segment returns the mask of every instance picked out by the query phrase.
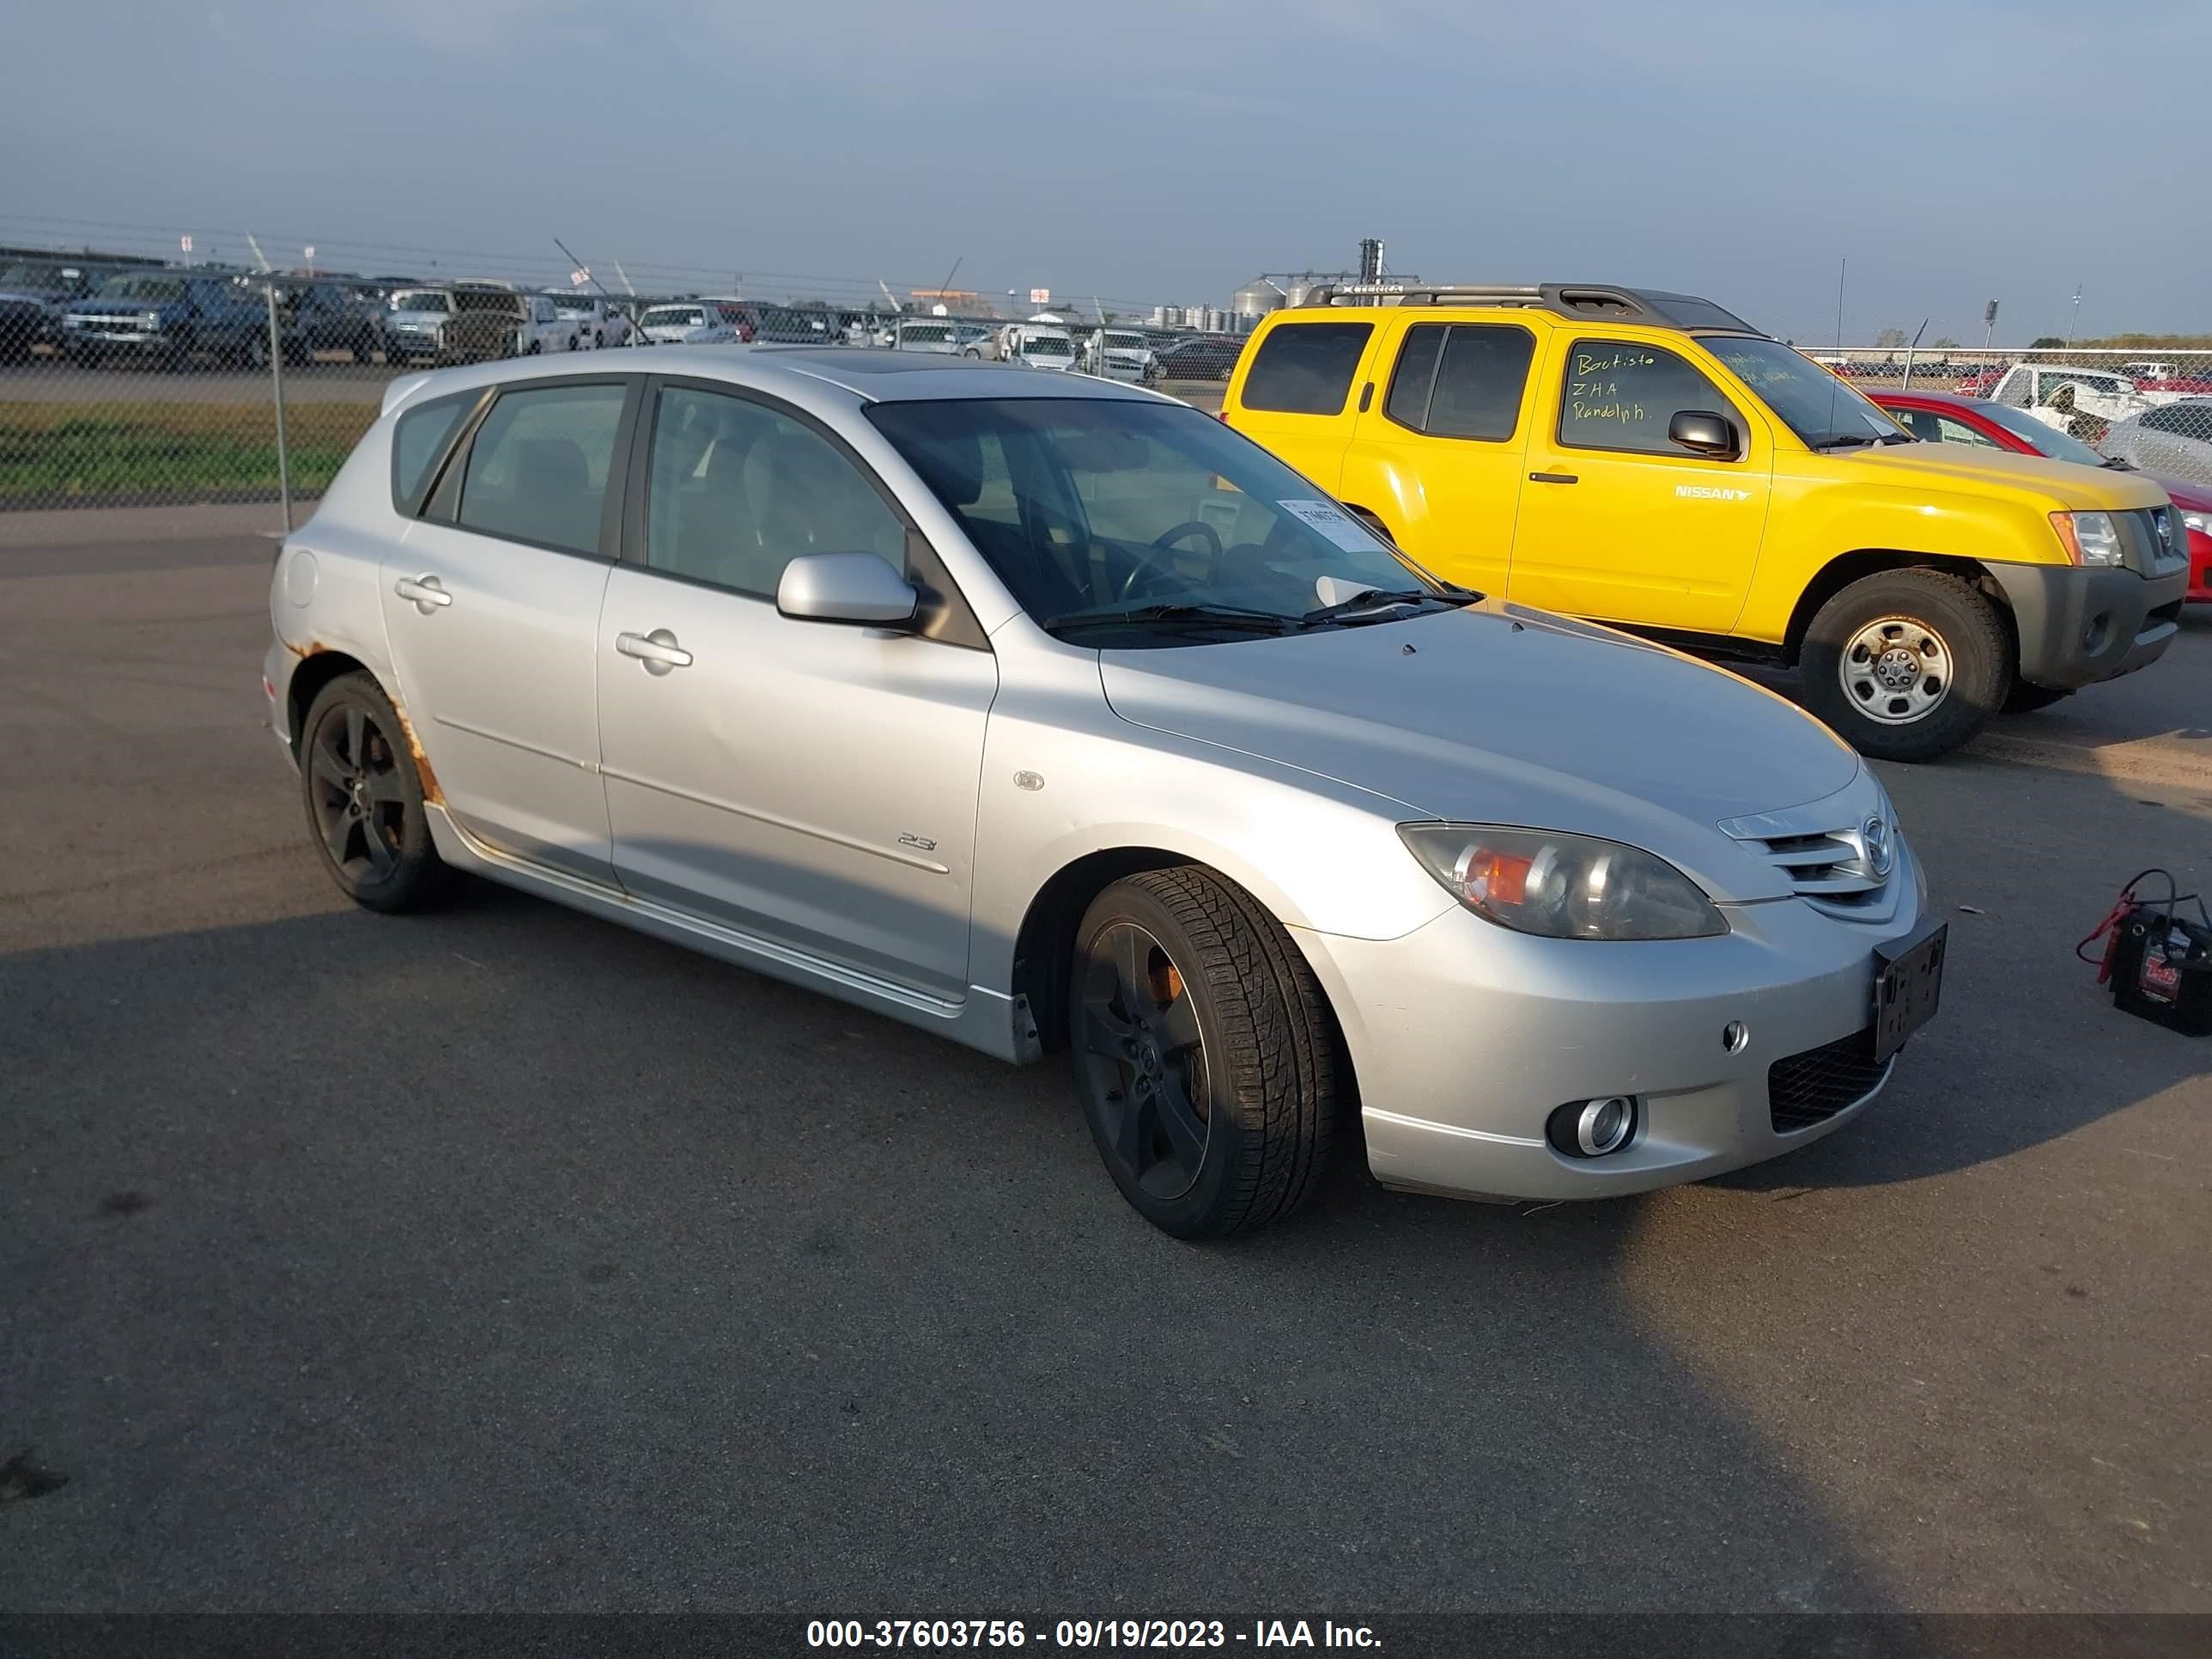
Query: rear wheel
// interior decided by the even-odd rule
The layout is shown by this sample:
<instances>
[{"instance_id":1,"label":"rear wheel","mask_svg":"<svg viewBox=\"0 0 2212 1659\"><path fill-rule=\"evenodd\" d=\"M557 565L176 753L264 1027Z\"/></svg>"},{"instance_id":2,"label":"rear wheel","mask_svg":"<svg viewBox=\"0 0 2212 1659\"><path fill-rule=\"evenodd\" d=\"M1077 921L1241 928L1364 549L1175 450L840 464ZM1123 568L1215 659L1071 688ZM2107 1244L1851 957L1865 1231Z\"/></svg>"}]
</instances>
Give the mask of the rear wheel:
<instances>
[{"instance_id":1,"label":"rear wheel","mask_svg":"<svg viewBox=\"0 0 2212 1659\"><path fill-rule=\"evenodd\" d=\"M1334 1031L1316 981L1285 932L1249 895L1207 870L1185 866L1139 874L1112 884L1093 902L1079 926L1067 1007L1079 1091L1099 1153L1125 1197L1146 1219L1177 1237L1212 1237L1255 1228L1288 1214L1311 1196L1326 1167L1336 1101Z\"/></svg>"},{"instance_id":2,"label":"rear wheel","mask_svg":"<svg viewBox=\"0 0 2212 1659\"><path fill-rule=\"evenodd\" d=\"M1823 605L1808 630L1801 654L1806 702L1839 734L1869 757L1900 761L1929 760L1967 742L2004 703L2013 682L2010 640L1992 604L1972 586L1947 572L1913 567L1880 572L1848 585Z\"/></svg>"},{"instance_id":3,"label":"rear wheel","mask_svg":"<svg viewBox=\"0 0 2212 1659\"><path fill-rule=\"evenodd\" d=\"M420 774L405 740L405 728L373 678L356 672L333 680L316 699L305 721L300 768L306 813L312 836L337 884L355 902L376 911L398 912L416 908L434 896L447 873L434 848L425 812Z\"/></svg>"}]
</instances>

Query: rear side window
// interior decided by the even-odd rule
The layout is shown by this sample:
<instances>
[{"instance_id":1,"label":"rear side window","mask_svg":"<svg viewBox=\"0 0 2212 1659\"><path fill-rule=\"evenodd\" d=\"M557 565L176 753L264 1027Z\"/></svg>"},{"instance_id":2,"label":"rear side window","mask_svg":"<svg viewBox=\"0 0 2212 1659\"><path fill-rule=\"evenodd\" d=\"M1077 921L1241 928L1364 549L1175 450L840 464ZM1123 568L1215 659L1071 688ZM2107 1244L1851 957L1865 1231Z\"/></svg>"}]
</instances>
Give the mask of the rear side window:
<instances>
[{"instance_id":1,"label":"rear side window","mask_svg":"<svg viewBox=\"0 0 2212 1659\"><path fill-rule=\"evenodd\" d=\"M1674 414L1686 410L1714 411L1734 416L1733 407L1698 370L1671 351L1648 344L1584 338L1573 343L1565 372L1559 421L1559 441L1565 446L1683 458L1686 453L1670 441L1667 432Z\"/></svg>"},{"instance_id":2,"label":"rear side window","mask_svg":"<svg viewBox=\"0 0 2212 1659\"><path fill-rule=\"evenodd\" d=\"M403 516L414 517L419 510L433 470L467 410L475 404L480 393L469 392L428 401L403 413L396 424L392 441L392 489L393 506Z\"/></svg>"},{"instance_id":3,"label":"rear side window","mask_svg":"<svg viewBox=\"0 0 2212 1659\"><path fill-rule=\"evenodd\" d=\"M1534 349L1534 336L1521 327L1492 325L1421 325L1411 329L1392 378L1385 413L1394 421L1434 435L1495 441L1510 439L1515 433Z\"/></svg>"},{"instance_id":4,"label":"rear side window","mask_svg":"<svg viewBox=\"0 0 2212 1659\"><path fill-rule=\"evenodd\" d=\"M1244 384L1241 402L1247 410L1328 416L1340 412L1373 327L1370 323L1292 323L1276 327L1263 338Z\"/></svg>"},{"instance_id":5,"label":"rear side window","mask_svg":"<svg viewBox=\"0 0 2212 1659\"><path fill-rule=\"evenodd\" d=\"M470 449L455 521L462 528L572 551L594 553L599 550L601 517L626 391L621 383L544 386L503 392L479 428Z\"/></svg>"}]
</instances>

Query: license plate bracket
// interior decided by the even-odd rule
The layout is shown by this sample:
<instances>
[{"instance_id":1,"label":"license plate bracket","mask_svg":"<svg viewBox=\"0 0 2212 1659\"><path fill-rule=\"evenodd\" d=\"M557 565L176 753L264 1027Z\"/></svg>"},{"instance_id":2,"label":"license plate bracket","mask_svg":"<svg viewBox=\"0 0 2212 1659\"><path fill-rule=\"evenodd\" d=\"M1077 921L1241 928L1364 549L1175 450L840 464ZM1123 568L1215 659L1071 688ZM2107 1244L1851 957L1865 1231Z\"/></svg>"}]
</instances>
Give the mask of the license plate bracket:
<instances>
[{"instance_id":1,"label":"license plate bracket","mask_svg":"<svg viewBox=\"0 0 2212 1659\"><path fill-rule=\"evenodd\" d=\"M1948 942L1948 923L1939 921L1925 925L1913 933L1875 950L1874 1050L1877 1063L1889 1059L1913 1033L1932 1018L1939 1008L1942 972Z\"/></svg>"}]
</instances>

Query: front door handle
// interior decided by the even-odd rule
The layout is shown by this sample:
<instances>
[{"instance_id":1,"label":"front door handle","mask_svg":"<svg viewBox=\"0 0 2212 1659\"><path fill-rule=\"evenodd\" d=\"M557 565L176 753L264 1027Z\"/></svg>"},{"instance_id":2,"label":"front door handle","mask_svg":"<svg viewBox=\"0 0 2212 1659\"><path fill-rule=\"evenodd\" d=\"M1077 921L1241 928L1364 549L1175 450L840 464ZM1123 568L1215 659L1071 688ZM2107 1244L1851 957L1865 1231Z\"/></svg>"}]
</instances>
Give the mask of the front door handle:
<instances>
[{"instance_id":1,"label":"front door handle","mask_svg":"<svg viewBox=\"0 0 2212 1659\"><path fill-rule=\"evenodd\" d=\"M674 668L690 666L694 659L691 653L681 648L672 631L663 628L647 635L628 632L618 634L615 641L617 652L640 660L649 673L663 676Z\"/></svg>"},{"instance_id":2,"label":"front door handle","mask_svg":"<svg viewBox=\"0 0 2212 1659\"><path fill-rule=\"evenodd\" d=\"M435 609L450 605L453 601L453 595L444 589L439 579L434 574L426 574L417 579L401 578L395 583L395 590L398 596L415 604L422 614L428 616Z\"/></svg>"},{"instance_id":3,"label":"front door handle","mask_svg":"<svg viewBox=\"0 0 2212 1659\"><path fill-rule=\"evenodd\" d=\"M1578 476L1574 474L1542 471L1534 471L1528 475L1530 481L1547 484L1573 484L1578 483Z\"/></svg>"}]
</instances>

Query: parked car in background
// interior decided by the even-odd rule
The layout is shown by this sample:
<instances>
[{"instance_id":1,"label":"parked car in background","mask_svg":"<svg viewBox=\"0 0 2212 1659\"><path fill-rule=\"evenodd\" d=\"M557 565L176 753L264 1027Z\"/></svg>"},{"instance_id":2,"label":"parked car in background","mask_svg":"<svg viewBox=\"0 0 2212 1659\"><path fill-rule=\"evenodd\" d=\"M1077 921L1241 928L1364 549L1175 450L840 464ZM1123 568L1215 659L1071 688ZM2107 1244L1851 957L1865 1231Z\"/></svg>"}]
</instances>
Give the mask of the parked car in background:
<instances>
[{"instance_id":1,"label":"parked car in background","mask_svg":"<svg viewBox=\"0 0 2212 1659\"><path fill-rule=\"evenodd\" d=\"M1233 337L1199 336L1182 338L1155 351L1145 384L1169 381L1225 380L1230 379L1245 343Z\"/></svg>"},{"instance_id":2,"label":"parked car in background","mask_svg":"<svg viewBox=\"0 0 2212 1659\"><path fill-rule=\"evenodd\" d=\"M2150 407L2150 401L2136 389L2131 379L2117 372L2073 366L2023 362L2010 367L1985 393L1990 401L2029 411L2038 419L2092 442L2106 425Z\"/></svg>"},{"instance_id":3,"label":"parked car in background","mask_svg":"<svg viewBox=\"0 0 2212 1659\"><path fill-rule=\"evenodd\" d=\"M570 331L575 342L571 349L591 349L626 344L630 327L627 316L599 295L564 291L550 294L555 311Z\"/></svg>"},{"instance_id":4,"label":"parked car in background","mask_svg":"<svg viewBox=\"0 0 2212 1659\"><path fill-rule=\"evenodd\" d=\"M658 344L689 343L712 344L748 343L752 337L752 325L741 311L703 301L667 301L647 307L640 318L640 331L647 342Z\"/></svg>"},{"instance_id":5,"label":"parked car in background","mask_svg":"<svg viewBox=\"0 0 2212 1659\"><path fill-rule=\"evenodd\" d=\"M1224 399L1224 419L1271 447L1443 577L1528 605L1594 618L1689 647L1800 666L1807 702L1863 753L1922 761L1964 744L2006 702L2017 679L2058 692L2142 669L2168 649L2187 580L2162 489L2140 475L1991 451L1971 454L1919 444L1851 384L1706 300L1603 284L1414 289L1405 304L1337 306L1327 287L1260 323Z\"/></svg>"},{"instance_id":6,"label":"parked car in background","mask_svg":"<svg viewBox=\"0 0 2212 1659\"><path fill-rule=\"evenodd\" d=\"M70 303L63 315L62 345L72 362L87 367L131 359L181 371L202 357L218 362L258 366L268 362L269 349L265 302L257 285L248 286L241 278L163 270L113 274L102 283L94 296Z\"/></svg>"},{"instance_id":7,"label":"parked car in background","mask_svg":"<svg viewBox=\"0 0 2212 1659\"><path fill-rule=\"evenodd\" d=\"M998 355L1001 361L1027 367L1068 371L1077 367L1076 345L1069 330L1057 324L1031 321L1010 324L999 330Z\"/></svg>"},{"instance_id":8,"label":"parked car in background","mask_svg":"<svg viewBox=\"0 0 2212 1659\"><path fill-rule=\"evenodd\" d=\"M1357 1145L1385 1184L1487 1199L1600 1199L1703 1179L1801 1148L1854 1120L1891 1079L1899 1048L1937 1008L1946 936L1883 785L1847 746L1787 702L1676 653L1452 588L1394 552L1264 451L1199 411L1125 386L870 352L760 348L482 367L403 384L275 563L264 678L270 725L295 771L303 832L342 894L381 912L424 905L453 870L470 871L1022 1063L1065 1053L1098 1155L1129 1204L1171 1235L1217 1237L1273 1222L1322 1188L1333 1146Z\"/></svg>"},{"instance_id":9,"label":"parked car in background","mask_svg":"<svg viewBox=\"0 0 2212 1659\"><path fill-rule=\"evenodd\" d=\"M1144 383L1152 368L1155 356L1149 337L1141 330L1103 325L1093 331L1085 344L1082 366L1085 372L1104 378L1131 383Z\"/></svg>"},{"instance_id":10,"label":"parked car in background","mask_svg":"<svg viewBox=\"0 0 2212 1659\"><path fill-rule=\"evenodd\" d=\"M524 292L507 284L465 282L453 283L449 290L454 312L442 329L445 356L454 362L478 362L496 358L574 350L578 337L545 294Z\"/></svg>"},{"instance_id":11,"label":"parked car in background","mask_svg":"<svg viewBox=\"0 0 2212 1659\"><path fill-rule=\"evenodd\" d=\"M384 330L386 361L395 365L436 364L447 361L445 330L456 312L452 291L442 288L422 287L395 289L387 299Z\"/></svg>"},{"instance_id":12,"label":"parked car in background","mask_svg":"<svg viewBox=\"0 0 2212 1659\"><path fill-rule=\"evenodd\" d=\"M92 295L96 285L94 276L81 266L63 262L18 261L0 268L0 364L27 361L36 346L58 346L62 337L62 319L70 303Z\"/></svg>"},{"instance_id":13,"label":"parked car in background","mask_svg":"<svg viewBox=\"0 0 2212 1659\"><path fill-rule=\"evenodd\" d=\"M2123 372L2134 375L2136 386L2153 404L2179 400L2185 398L2212 395L2212 363L2200 355L2184 362L2144 362L2122 365Z\"/></svg>"},{"instance_id":14,"label":"parked car in background","mask_svg":"<svg viewBox=\"0 0 2212 1659\"><path fill-rule=\"evenodd\" d=\"M2126 459L2144 471L2200 486L2212 486L2212 398L2191 398L2157 406L2113 424L2104 434L2100 446L2106 454Z\"/></svg>"},{"instance_id":15,"label":"parked car in background","mask_svg":"<svg viewBox=\"0 0 2212 1659\"><path fill-rule=\"evenodd\" d=\"M2108 453L2103 454L2024 411L1983 400L1938 393L1875 392L1873 398L1918 440L2034 454L2080 465L2114 468L2141 467L2167 495L2178 514L2191 567L2187 601L2212 603L2212 471L2196 478L2158 471L2131 457L2109 453L2112 437L2160 412L2155 410L2112 428L2105 435ZM2063 695L2020 682L2008 707L2014 709L2043 707ZM2208 400L2191 428L2212 441L2212 400ZM2212 441L2207 441L2205 461L2212 464Z\"/></svg>"},{"instance_id":16,"label":"parked car in background","mask_svg":"<svg viewBox=\"0 0 2212 1659\"><path fill-rule=\"evenodd\" d=\"M898 350L957 356L977 361L995 356L995 343L989 331L980 325L941 317L902 318L896 325L894 348Z\"/></svg>"},{"instance_id":17,"label":"parked car in background","mask_svg":"<svg viewBox=\"0 0 2212 1659\"><path fill-rule=\"evenodd\" d=\"M276 283L280 334L288 363L306 364L319 351L343 351L357 363L367 363L386 343L379 314L361 307L336 282L279 281Z\"/></svg>"}]
</instances>

